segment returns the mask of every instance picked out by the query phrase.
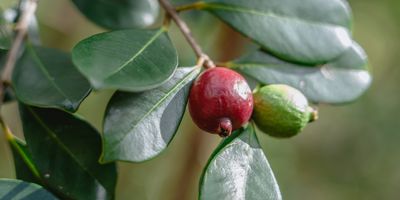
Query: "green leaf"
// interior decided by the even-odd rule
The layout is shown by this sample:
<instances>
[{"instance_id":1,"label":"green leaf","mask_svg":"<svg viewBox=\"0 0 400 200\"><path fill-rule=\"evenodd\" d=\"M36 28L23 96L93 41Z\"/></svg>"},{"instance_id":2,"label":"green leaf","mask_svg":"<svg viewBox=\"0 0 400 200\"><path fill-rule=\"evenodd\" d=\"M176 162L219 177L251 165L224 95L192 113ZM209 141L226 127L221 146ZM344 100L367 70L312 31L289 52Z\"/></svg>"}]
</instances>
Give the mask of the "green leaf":
<instances>
[{"instance_id":1,"label":"green leaf","mask_svg":"<svg viewBox=\"0 0 400 200\"><path fill-rule=\"evenodd\" d=\"M79 10L89 19L97 24L106 28L114 29L135 28L141 28L146 27L154 23L158 17L159 11L159 5L157 0L117 0L119 1L111 0L72 0Z\"/></svg>"},{"instance_id":2,"label":"green leaf","mask_svg":"<svg viewBox=\"0 0 400 200\"><path fill-rule=\"evenodd\" d=\"M10 48L11 47L12 39L12 31L11 26L4 17L4 13L2 9L0 7L0 49L6 50Z\"/></svg>"},{"instance_id":3,"label":"green leaf","mask_svg":"<svg viewBox=\"0 0 400 200\"><path fill-rule=\"evenodd\" d=\"M159 86L171 77L178 64L178 60L177 53L164 28L155 30L125 30L103 33L92 36L82 41L74 47L72 55L74 62L78 68L89 80L94 88L99 89L109 88L135 92L151 89Z\"/></svg>"},{"instance_id":4,"label":"green leaf","mask_svg":"<svg viewBox=\"0 0 400 200\"><path fill-rule=\"evenodd\" d=\"M41 177L51 189L63 194L69 199L113 199L117 176L115 163L105 165L101 165L97 162L101 152L101 138L97 131L87 123L80 119L68 113L55 109L47 109L30 107L21 104L20 107L21 116L25 138L34 163L35 163Z\"/></svg>"},{"instance_id":5,"label":"green leaf","mask_svg":"<svg viewBox=\"0 0 400 200\"><path fill-rule=\"evenodd\" d=\"M364 93L370 86L372 78L367 68L367 58L362 48L358 44L354 43L352 47L348 50L336 60L324 65L318 66L310 66L298 65L286 62L261 51L254 52L230 64L232 68L255 79L263 84L286 84L301 90L309 100L313 102L329 103L336 104L349 102L354 100Z\"/></svg>"},{"instance_id":6,"label":"green leaf","mask_svg":"<svg viewBox=\"0 0 400 200\"><path fill-rule=\"evenodd\" d=\"M107 108L104 124L103 145L103 150L102 161L107 162L119 160L134 162L140 162L151 159L163 151L171 141L180 123L185 110L187 98L191 83L198 74L200 70L197 66L193 68L178 68L174 76L161 87L148 91L140 93L135 93L117 92L112 98Z\"/></svg>"},{"instance_id":7,"label":"green leaf","mask_svg":"<svg viewBox=\"0 0 400 200\"><path fill-rule=\"evenodd\" d=\"M24 199L28 200L32 199L39 200L56 200L57 198L47 191L40 186L32 183L24 182L19 180L7 179L2 179L4 178L0 179L0 199L9 200L14 199L12 200Z\"/></svg>"},{"instance_id":8,"label":"green leaf","mask_svg":"<svg viewBox=\"0 0 400 200\"><path fill-rule=\"evenodd\" d=\"M199 200L255 200L281 200L282 198L275 178L268 162L261 148L254 130L253 124L249 124L247 127L236 131L219 145L212 155L202 174L200 185Z\"/></svg>"},{"instance_id":9,"label":"green leaf","mask_svg":"<svg viewBox=\"0 0 400 200\"><path fill-rule=\"evenodd\" d=\"M40 183L42 180L40 176L40 174L35 165L33 162L32 157L25 142L17 138L10 133L7 135L7 139L11 147L12 152L14 160L15 170L17 179L23 180L29 182L41 184Z\"/></svg>"},{"instance_id":10,"label":"green leaf","mask_svg":"<svg viewBox=\"0 0 400 200\"><path fill-rule=\"evenodd\" d=\"M68 111L76 111L83 100L90 92L90 85L88 82L73 65L69 54L61 52L55 49L40 47L34 47L28 44L24 53L17 63L13 73L12 81L17 98L24 103L27 104L40 107L47 107L64 109Z\"/></svg>"},{"instance_id":11,"label":"green leaf","mask_svg":"<svg viewBox=\"0 0 400 200\"><path fill-rule=\"evenodd\" d=\"M199 8L207 10L246 36L258 43L264 48L283 59L303 63L314 64L326 62L335 58L344 52L347 48L351 46L351 38L349 29L351 22L351 12L348 5L342 0L303 0L299 1L289 0L205 0L203 3L199 4Z\"/></svg>"}]
</instances>

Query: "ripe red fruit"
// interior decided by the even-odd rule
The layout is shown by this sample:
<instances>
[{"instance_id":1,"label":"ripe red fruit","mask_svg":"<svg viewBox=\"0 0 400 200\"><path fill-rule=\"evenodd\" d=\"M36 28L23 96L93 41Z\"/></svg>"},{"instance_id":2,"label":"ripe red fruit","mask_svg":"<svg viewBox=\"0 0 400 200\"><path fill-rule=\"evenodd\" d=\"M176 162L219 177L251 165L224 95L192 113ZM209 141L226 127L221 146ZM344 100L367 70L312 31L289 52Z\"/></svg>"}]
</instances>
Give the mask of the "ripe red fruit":
<instances>
[{"instance_id":1,"label":"ripe red fruit","mask_svg":"<svg viewBox=\"0 0 400 200\"><path fill-rule=\"evenodd\" d=\"M189 111L193 120L199 128L205 131L225 137L230 135L232 131L237 129L247 123L251 116L253 108L253 99L251 90L246 81L241 75L234 71L223 67L216 67L204 71L195 81L191 89L189 99Z\"/></svg>"}]
</instances>

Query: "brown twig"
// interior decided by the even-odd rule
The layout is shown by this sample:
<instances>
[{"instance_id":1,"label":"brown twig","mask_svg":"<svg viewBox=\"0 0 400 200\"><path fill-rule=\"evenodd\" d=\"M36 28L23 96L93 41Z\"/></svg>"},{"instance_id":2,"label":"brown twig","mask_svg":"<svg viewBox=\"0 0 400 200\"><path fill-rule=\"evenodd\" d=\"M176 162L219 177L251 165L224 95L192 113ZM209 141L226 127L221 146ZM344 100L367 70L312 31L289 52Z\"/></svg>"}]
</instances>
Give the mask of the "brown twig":
<instances>
[{"instance_id":1,"label":"brown twig","mask_svg":"<svg viewBox=\"0 0 400 200\"><path fill-rule=\"evenodd\" d=\"M27 33L29 22L31 18L34 14L36 10L38 0L28 0L26 5L24 7L22 13L22 15L15 28L16 28L16 36L8 53L6 61L4 68L2 72L1 79L3 83L9 83L11 79L11 75L17 59L20 48L24 40ZM3 84L2 90L3 89L5 89Z\"/></svg>"},{"instance_id":2,"label":"brown twig","mask_svg":"<svg viewBox=\"0 0 400 200\"><path fill-rule=\"evenodd\" d=\"M16 30L16 35L11 47L7 55L6 61L3 70L0 75L0 109L4 100L5 92L7 88L11 82L11 75L17 59L20 48L24 40L27 33L29 22L31 18L34 14L36 10L38 0L28 0L26 4L21 11L22 15L19 19L15 28ZM5 123L2 119L1 112L0 115L0 123L3 128L7 138L9 139L11 132L7 130L9 129Z\"/></svg>"},{"instance_id":3,"label":"brown twig","mask_svg":"<svg viewBox=\"0 0 400 200\"><path fill-rule=\"evenodd\" d=\"M172 19L176 24L181 31L185 38L193 49L199 61L201 60L203 62L202 65L206 68L210 68L215 67L215 66L214 62L210 59L208 55L204 53L200 46L196 41L193 36L189 28L185 22L180 18L175 9L170 3L168 0L159 0L160 3L166 12Z\"/></svg>"},{"instance_id":4,"label":"brown twig","mask_svg":"<svg viewBox=\"0 0 400 200\"><path fill-rule=\"evenodd\" d=\"M5 92L6 88L7 88L11 81L11 75L17 59L20 48L24 40L27 33L29 22L31 18L34 14L36 10L38 0L28 0L22 11L22 15L17 24L15 28L16 30L16 36L9 51L7 55L6 61L2 73L1 71L0 84L0 108L4 100Z\"/></svg>"}]
</instances>

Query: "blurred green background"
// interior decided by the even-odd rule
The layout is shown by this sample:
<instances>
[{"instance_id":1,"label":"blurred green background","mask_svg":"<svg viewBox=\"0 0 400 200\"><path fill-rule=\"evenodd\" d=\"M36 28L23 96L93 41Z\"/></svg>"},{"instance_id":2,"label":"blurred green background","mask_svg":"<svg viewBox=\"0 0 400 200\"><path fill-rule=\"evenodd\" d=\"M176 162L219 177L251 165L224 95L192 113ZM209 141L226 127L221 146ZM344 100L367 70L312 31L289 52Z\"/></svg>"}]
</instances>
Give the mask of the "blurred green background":
<instances>
[{"instance_id":1,"label":"blurred green background","mask_svg":"<svg viewBox=\"0 0 400 200\"><path fill-rule=\"evenodd\" d=\"M352 200L356 199L369 200L377 199L396 200L400 198L400 89L400 69L397 65L400 54L400 0L350 0L354 15L354 37L365 49L369 56L374 81L369 91L353 104L338 106L320 105L320 120L309 125L302 134L287 140L276 139L263 135L259 135L261 141L280 186L283 197L287 200L309 199L318 200ZM155 159L141 164L118 163L119 175L117 194L117 199L171 200L180 199L196 199L198 183L201 171L209 156L220 140L218 137L203 133L194 126L189 116L185 115L184 121L177 135L167 150ZM69 50L80 40L92 34L104 31L84 18L68 0L41 0L37 14L41 30L42 43L46 46ZM209 15L194 11L183 15L193 30L195 36L215 60L225 61L237 56L249 46L247 41ZM104 108L113 91L103 91L92 94L79 110L79 114L85 117L100 130ZM0 134L0 177L13 178L15 174L11 154L2 132ZM179 50L182 66L194 64L194 56L177 30L173 28L170 35ZM14 132L22 137L16 104L12 103L4 106L2 111ZM13 0L1 0L0 5L4 8L13 5Z\"/></svg>"}]
</instances>

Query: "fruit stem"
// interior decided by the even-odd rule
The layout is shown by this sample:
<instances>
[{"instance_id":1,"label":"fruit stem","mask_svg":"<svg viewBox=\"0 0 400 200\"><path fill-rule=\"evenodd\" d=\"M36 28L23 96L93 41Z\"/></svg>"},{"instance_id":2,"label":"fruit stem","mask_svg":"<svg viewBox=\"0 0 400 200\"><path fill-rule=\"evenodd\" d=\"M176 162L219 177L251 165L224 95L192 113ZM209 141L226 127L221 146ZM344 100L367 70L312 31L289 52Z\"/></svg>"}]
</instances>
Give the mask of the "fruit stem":
<instances>
[{"instance_id":1,"label":"fruit stem","mask_svg":"<svg viewBox=\"0 0 400 200\"><path fill-rule=\"evenodd\" d=\"M184 36L187 41L194 51L198 59L199 60L203 60L201 64L206 68L211 68L215 67L215 66L214 62L210 59L208 55L204 53L200 46L196 41L193 36L190 29L186 23L181 19L175 9L168 0L159 0L160 5L163 7L166 12L172 19L176 24Z\"/></svg>"},{"instance_id":2,"label":"fruit stem","mask_svg":"<svg viewBox=\"0 0 400 200\"><path fill-rule=\"evenodd\" d=\"M231 135L232 131L232 124L230 119L226 118L221 118L219 124L218 132L219 136L225 138L223 137L227 137Z\"/></svg>"}]
</instances>

